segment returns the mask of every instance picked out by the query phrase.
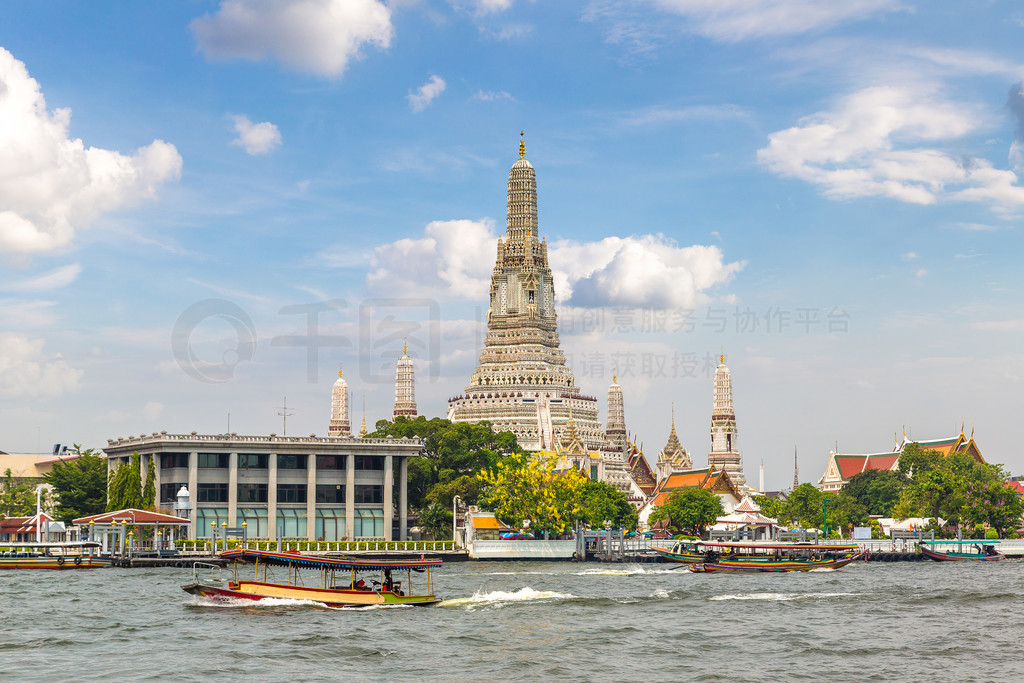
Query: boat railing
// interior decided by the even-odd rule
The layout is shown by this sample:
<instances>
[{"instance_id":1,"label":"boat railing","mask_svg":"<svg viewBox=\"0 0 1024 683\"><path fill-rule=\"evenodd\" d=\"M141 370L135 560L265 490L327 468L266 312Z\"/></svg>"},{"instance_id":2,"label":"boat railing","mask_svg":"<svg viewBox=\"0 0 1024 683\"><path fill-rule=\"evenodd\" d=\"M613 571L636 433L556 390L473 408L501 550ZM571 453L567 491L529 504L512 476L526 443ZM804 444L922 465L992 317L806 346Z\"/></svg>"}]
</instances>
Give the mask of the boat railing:
<instances>
[{"instance_id":1,"label":"boat railing","mask_svg":"<svg viewBox=\"0 0 1024 683\"><path fill-rule=\"evenodd\" d=\"M193 583L199 583L199 571L201 567L210 570L209 572L211 576L215 581L220 582L222 581L222 567L219 565L201 562L193 562Z\"/></svg>"}]
</instances>

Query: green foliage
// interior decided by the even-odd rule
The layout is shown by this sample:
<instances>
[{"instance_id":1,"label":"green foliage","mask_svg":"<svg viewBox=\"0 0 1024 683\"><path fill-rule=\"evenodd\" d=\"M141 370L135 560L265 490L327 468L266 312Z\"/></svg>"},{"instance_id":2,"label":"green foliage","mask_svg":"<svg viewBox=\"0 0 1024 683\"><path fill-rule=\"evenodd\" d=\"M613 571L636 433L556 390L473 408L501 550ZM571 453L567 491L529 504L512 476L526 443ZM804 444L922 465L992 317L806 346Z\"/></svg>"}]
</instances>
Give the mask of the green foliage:
<instances>
[{"instance_id":1,"label":"green foliage","mask_svg":"<svg viewBox=\"0 0 1024 683\"><path fill-rule=\"evenodd\" d=\"M155 481L156 483L155 457L151 456L148 462L145 485L142 491L142 509L155 510L156 496Z\"/></svg>"},{"instance_id":2,"label":"green foliage","mask_svg":"<svg viewBox=\"0 0 1024 683\"><path fill-rule=\"evenodd\" d=\"M446 507L435 503L431 503L425 507L420 509L418 514L419 526L429 531L434 538L439 540L452 537L452 512L450 506Z\"/></svg>"},{"instance_id":3,"label":"green foliage","mask_svg":"<svg viewBox=\"0 0 1024 683\"><path fill-rule=\"evenodd\" d=\"M606 521L614 528L624 528L631 531L636 529L638 521L638 512L624 494L611 485L603 482L587 481L584 486L581 507L581 519L592 528L604 527Z\"/></svg>"},{"instance_id":4,"label":"green foliage","mask_svg":"<svg viewBox=\"0 0 1024 683\"><path fill-rule=\"evenodd\" d=\"M79 444L73 445L78 456L75 460L55 462L49 473L44 475L44 480L53 487L56 496L55 519L68 523L75 519L100 513L105 510L107 498L107 462L92 449L82 450Z\"/></svg>"},{"instance_id":5,"label":"green foliage","mask_svg":"<svg viewBox=\"0 0 1024 683\"><path fill-rule=\"evenodd\" d=\"M943 456L938 451L930 450L924 450L917 442L906 445L901 452L897 466L899 473L916 482L925 474L940 467L943 462Z\"/></svg>"},{"instance_id":6,"label":"green foliage","mask_svg":"<svg viewBox=\"0 0 1024 683\"><path fill-rule=\"evenodd\" d=\"M500 520L513 527L522 528L529 519L529 530L537 534L545 532L560 534L569 530L581 516L583 494L587 480L576 469L556 472L557 456L531 456L522 452L509 455L496 462L492 468L477 475L486 488L480 499L481 504L492 510Z\"/></svg>"},{"instance_id":7,"label":"green foliage","mask_svg":"<svg viewBox=\"0 0 1024 683\"><path fill-rule=\"evenodd\" d=\"M112 511L131 508L141 509L143 505L143 497L141 477L141 461L139 453L135 451L131 456L129 463L120 466L111 473L108 485L107 506L107 511Z\"/></svg>"},{"instance_id":8,"label":"green foliage","mask_svg":"<svg viewBox=\"0 0 1024 683\"><path fill-rule=\"evenodd\" d=\"M787 505L784 499L771 498L763 495L756 495L753 499L760 509L762 515L782 521L787 518Z\"/></svg>"},{"instance_id":9,"label":"green foliage","mask_svg":"<svg viewBox=\"0 0 1024 683\"><path fill-rule=\"evenodd\" d=\"M877 515L885 517L890 517L903 489L907 482L906 477L898 472L883 470L867 470L853 476L843 488L842 492L851 497L858 504L862 506L869 515Z\"/></svg>"},{"instance_id":10,"label":"green foliage","mask_svg":"<svg viewBox=\"0 0 1024 683\"><path fill-rule=\"evenodd\" d=\"M714 524L717 518L725 514L720 498L709 490L694 487L674 490L663 505L654 507L648 520L652 525L666 520L670 527L692 534L702 536L707 526Z\"/></svg>"},{"instance_id":11,"label":"green foliage","mask_svg":"<svg viewBox=\"0 0 1024 683\"><path fill-rule=\"evenodd\" d=\"M421 438L425 440L423 458L410 458L408 468L409 478L408 487L410 508L421 509L433 503L444 507L450 506L454 495L459 495L465 505L476 504L482 491L482 484L477 481L477 474L492 467L502 456L522 452L513 434L506 432L495 433L488 423L455 423L439 418L428 419L420 416L413 420L400 416L393 422L381 420L376 423L376 430L367 436L378 438Z\"/></svg>"},{"instance_id":12,"label":"green foliage","mask_svg":"<svg viewBox=\"0 0 1024 683\"><path fill-rule=\"evenodd\" d=\"M4 471L3 487L0 491L0 517L17 517L30 516L35 513L36 501L36 495L33 484L27 481L16 482L13 477L12 470L9 468Z\"/></svg>"},{"instance_id":13,"label":"green foliage","mask_svg":"<svg viewBox=\"0 0 1024 683\"><path fill-rule=\"evenodd\" d=\"M985 533L985 539L996 539L1000 538L1000 533L994 528L988 528Z\"/></svg>"},{"instance_id":14,"label":"green foliage","mask_svg":"<svg viewBox=\"0 0 1024 683\"><path fill-rule=\"evenodd\" d=\"M807 528L820 528L823 523L823 502L824 494L810 483L804 483L792 490L787 499L787 519Z\"/></svg>"}]
</instances>

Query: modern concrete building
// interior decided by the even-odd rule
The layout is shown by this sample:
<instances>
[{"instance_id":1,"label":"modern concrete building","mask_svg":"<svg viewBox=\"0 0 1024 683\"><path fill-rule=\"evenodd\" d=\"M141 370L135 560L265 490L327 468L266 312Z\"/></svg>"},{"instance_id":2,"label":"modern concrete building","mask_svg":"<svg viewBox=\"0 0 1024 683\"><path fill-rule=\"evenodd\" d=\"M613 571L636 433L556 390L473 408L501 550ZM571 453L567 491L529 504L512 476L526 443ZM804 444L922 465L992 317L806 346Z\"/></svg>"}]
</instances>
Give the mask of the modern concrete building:
<instances>
[{"instance_id":1,"label":"modern concrete building","mask_svg":"<svg viewBox=\"0 0 1024 683\"><path fill-rule=\"evenodd\" d=\"M408 459L422 454L422 442L417 439L375 439L344 437L241 436L234 434L208 435L155 433L108 440L105 450L109 470L128 463L133 451L140 454L143 481L151 458L155 459L156 487L159 508L172 509L180 488L186 485L192 500L190 538L209 537L212 524L234 527L246 525L249 538L321 540L368 539L405 540L407 536L407 503Z\"/></svg>"}]
</instances>

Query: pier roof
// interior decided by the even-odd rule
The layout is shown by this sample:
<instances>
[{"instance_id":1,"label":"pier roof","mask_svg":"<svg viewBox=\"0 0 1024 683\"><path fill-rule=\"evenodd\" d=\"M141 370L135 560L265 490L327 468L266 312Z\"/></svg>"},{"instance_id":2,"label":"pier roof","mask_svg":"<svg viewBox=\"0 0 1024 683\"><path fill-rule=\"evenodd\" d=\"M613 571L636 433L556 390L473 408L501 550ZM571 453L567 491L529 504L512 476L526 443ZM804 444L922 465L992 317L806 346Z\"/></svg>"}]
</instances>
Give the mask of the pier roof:
<instances>
[{"instance_id":1,"label":"pier roof","mask_svg":"<svg viewBox=\"0 0 1024 683\"><path fill-rule=\"evenodd\" d=\"M142 525L177 525L181 526L190 524L191 520L152 511L135 509L124 509L75 519L73 523L77 525L87 525L91 523L104 524L126 521L133 524Z\"/></svg>"}]
</instances>

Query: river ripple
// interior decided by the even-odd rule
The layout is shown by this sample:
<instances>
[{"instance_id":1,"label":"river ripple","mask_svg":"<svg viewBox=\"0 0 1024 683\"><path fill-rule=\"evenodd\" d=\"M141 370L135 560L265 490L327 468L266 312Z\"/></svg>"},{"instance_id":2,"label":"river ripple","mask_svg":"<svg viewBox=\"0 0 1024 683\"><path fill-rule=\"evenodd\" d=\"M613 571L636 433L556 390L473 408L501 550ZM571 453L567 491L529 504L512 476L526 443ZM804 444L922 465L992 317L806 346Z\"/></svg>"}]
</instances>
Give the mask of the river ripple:
<instances>
[{"instance_id":1,"label":"river ripple","mask_svg":"<svg viewBox=\"0 0 1024 683\"><path fill-rule=\"evenodd\" d=\"M189 569L116 569L72 572L8 571L0 575L0 680L235 680L241 678L291 680L679 680L724 681L831 680L1024 680L1024 657L1018 655L1024 624L1024 563L995 563L858 563L837 571L756 575L694 574L664 565L619 565L552 563L468 563L447 565L435 574L436 591L447 600L437 607L339 610L303 603L217 606L179 590L192 577Z\"/></svg>"}]
</instances>

